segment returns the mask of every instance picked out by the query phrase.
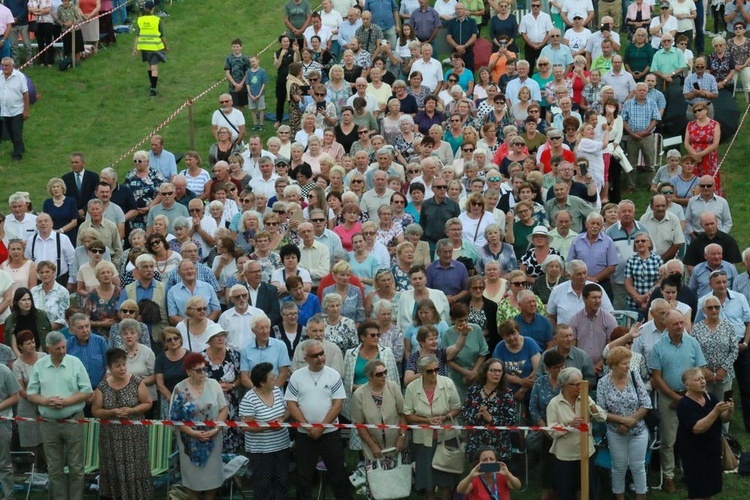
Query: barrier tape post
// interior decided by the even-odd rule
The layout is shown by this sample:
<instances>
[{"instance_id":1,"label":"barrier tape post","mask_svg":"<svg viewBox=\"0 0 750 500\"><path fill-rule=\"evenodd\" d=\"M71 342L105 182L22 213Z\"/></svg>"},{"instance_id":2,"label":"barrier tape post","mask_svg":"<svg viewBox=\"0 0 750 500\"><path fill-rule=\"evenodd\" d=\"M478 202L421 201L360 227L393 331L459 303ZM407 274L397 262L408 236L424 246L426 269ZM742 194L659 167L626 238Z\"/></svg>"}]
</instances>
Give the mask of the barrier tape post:
<instances>
[{"instance_id":1,"label":"barrier tape post","mask_svg":"<svg viewBox=\"0 0 750 500\"><path fill-rule=\"evenodd\" d=\"M194 101L190 100L188 106L188 118L189 134L189 138L190 150L196 150L195 141L194 114L193 116L193 102Z\"/></svg>"},{"instance_id":2,"label":"barrier tape post","mask_svg":"<svg viewBox=\"0 0 750 500\"><path fill-rule=\"evenodd\" d=\"M580 500L589 500L589 452L589 432L580 432L580 452L581 456L580 471L581 471L580 478L581 483L580 488L581 493ZM584 425L588 428L590 411L589 406L589 382L582 379L580 389L580 399L581 403L580 407L581 417Z\"/></svg>"},{"instance_id":3,"label":"barrier tape post","mask_svg":"<svg viewBox=\"0 0 750 500\"><path fill-rule=\"evenodd\" d=\"M76 43L75 44L76 40L75 32L77 28L75 25L71 27L72 31L71 36L71 55L72 69L76 68Z\"/></svg>"}]
</instances>

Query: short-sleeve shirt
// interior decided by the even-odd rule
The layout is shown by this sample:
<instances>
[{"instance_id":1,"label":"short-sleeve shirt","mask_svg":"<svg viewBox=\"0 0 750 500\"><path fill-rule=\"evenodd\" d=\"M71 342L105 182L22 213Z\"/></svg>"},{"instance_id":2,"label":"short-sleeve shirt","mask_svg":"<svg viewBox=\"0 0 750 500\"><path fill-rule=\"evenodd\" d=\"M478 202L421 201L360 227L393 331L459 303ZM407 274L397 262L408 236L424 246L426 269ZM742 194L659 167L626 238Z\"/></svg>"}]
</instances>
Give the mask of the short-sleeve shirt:
<instances>
[{"instance_id":1,"label":"short-sleeve shirt","mask_svg":"<svg viewBox=\"0 0 750 500\"><path fill-rule=\"evenodd\" d=\"M0 401L3 401L13 395L20 391L20 386L12 372L6 365L0 363ZM13 413L13 406L9 406L0 412L0 416L5 417L12 417Z\"/></svg>"},{"instance_id":2,"label":"short-sleeve shirt","mask_svg":"<svg viewBox=\"0 0 750 500\"><path fill-rule=\"evenodd\" d=\"M275 386L272 392L274 400L272 406L266 405L260 398L254 390L247 391L240 404L239 413L240 417L252 417L258 422L262 423L281 420L286 410L286 402L280 388ZM291 446L288 429L283 428L259 433L245 433L245 451L251 453L271 453L287 449Z\"/></svg>"},{"instance_id":3,"label":"short-sleeve shirt","mask_svg":"<svg viewBox=\"0 0 750 500\"><path fill-rule=\"evenodd\" d=\"M311 14L312 10L307 0L300 0L299 4L292 0L288 0L284 6L285 16L289 18L289 22L297 29L300 29L304 24L307 19L307 16ZM295 34L288 32L289 37L295 38Z\"/></svg>"},{"instance_id":4,"label":"short-sleeve shirt","mask_svg":"<svg viewBox=\"0 0 750 500\"><path fill-rule=\"evenodd\" d=\"M79 359L71 355L65 355L58 367L54 365L50 356L38 360L32 369L26 393L40 395L44 397L51 397L55 396L66 398L78 393L93 393L89 377L83 364ZM39 413L46 418L56 419L67 418L83 410L85 403L81 402L64 408L56 409L45 406L39 406Z\"/></svg>"},{"instance_id":5,"label":"short-sleeve shirt","mask_svg":"<svg viewBox=\"0 0 750 500\"><path fill-rule=\"evenodd\" d=\"M680 344L675 344L667 333L654 345L647 363L649 370L660 370L662 378L673 391L681 391L685 389L681 377L683 372L689 368L706 366L706 362L699 344L695 338L684 332Z\"/></svg>"},{"instance_id":6,"label":"short-sleeve shirt","mask_svg":"<svg viewBox=\"0 0 750 500\"><path fill-rule=\"evenodd\" d=\"M512 353L506 346L505 341L501 341L495 348L492 357L497 358L503 361L504 368L506 373L522 378L528 377L532 372L534 368L531 361L532 357L541 352L538 345L534 339L523 337L524 341L522 348L518 353ZM515 390L515 387L510 387Z\"/></svg>"},{"instance_id":7,"label":"short-sleeve shirt","mask_svg":"<svg viewBox=\"0 0 750 500\"><path fill-rule=\"evenodd\" d=\"M249 372L256 365L263 362L268 362L272 364L274 369L274 373L278 374L281 367L290 367L291 365L287 348L283 342L274 338L269 338L266 347L261 348L257 345L257 339L245 346L240 352L240 369L244 372Z\"/></svg>"},{"instance_id":8,"label":"short-sleeve shirt","mask_svg":"<svg viewBox=\"0 0 750 500\"><path fill-rule=\"evenodd\" d=\"M229 72L235 82L241 82L250 67L249 56L242 54L236 57L233 53L227 56L225 61L224 70Z\"/></svg>"},{"instance_id":9,"label":"short-sleeve shirt","mask_svg":"<svg viewBox=\"0 0 750 500\"><path fill-rule=\"evenodd\" d=\"M314 372L307 368L296 370L290 378L285 395L285 400L295 402L308 422L322 422L332 406L334 400L346 400L346 394L341 376L337 371L325 365L321 371ZM333 428L326 428L323 432L324 434L337 431ZM298 432L306 434L309 430L299 427ZM339 423L337 419L332 423Z\"/></svg>"},{"instance_id":10,"label":"short-sleeve shirt","mask_svg":"<svg viewBox=\"0 0 750 500\"><path fill-rule=\"evenodd\" d=\"M259 68L254 71L251 69L248 70L246 74L246 83L250 90L250 93L254 96L259 95L261 90L262 86L268 84L269 80L267 73L263 68Z\"/></svg>"}]
</instances>

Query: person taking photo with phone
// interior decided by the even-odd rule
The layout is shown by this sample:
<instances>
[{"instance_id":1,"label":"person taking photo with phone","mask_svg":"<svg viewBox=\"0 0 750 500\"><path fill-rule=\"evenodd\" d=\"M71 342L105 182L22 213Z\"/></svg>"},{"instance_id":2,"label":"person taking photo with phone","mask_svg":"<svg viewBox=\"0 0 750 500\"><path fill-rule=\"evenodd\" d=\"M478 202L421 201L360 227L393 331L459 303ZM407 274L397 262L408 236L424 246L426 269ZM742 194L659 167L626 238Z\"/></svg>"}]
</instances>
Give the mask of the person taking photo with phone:
<instances>
[{"instance_id":1,"label":"person taking photo with phone","mask_svg":"<svg viewBox=\"0 0 750 500\"><path fill-rule=\"evenodd\" d=\"M511 473L505 463L497 460L496 451L491 447L484 447L478 451L478 463L457 486L457 492L463 495L466 500L473 500L487 497L499 500L510 500L510 490L521 488L521 481Z\"/></svg>"}]
</instances>

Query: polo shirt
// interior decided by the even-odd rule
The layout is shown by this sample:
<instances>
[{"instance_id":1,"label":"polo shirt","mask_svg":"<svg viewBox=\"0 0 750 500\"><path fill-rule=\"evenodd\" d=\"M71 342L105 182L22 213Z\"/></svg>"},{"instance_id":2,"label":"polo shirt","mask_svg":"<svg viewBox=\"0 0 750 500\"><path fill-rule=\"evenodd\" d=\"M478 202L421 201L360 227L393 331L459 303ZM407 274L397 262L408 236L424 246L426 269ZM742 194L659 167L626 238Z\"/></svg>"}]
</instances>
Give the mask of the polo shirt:
<instances>
[{"instance_id":1,"label":"polo shirt","mask_svg":"<svg viewBox=\"0 0 750 500\"><path fill-rule=\"evenodd\" d=\"M466 267L461 263L453 259L447 268L443 267L438 259L426 268L426 275L427 287L430 288L443 291L448 296L456 295L467 288L468 273Z\"/></svg>"},{"instance_id":2,"label":"polo shirt","mask_svg":"<svg viewBox=\"0 0 750 500\"><path fill-rule=\"evenodd\" d=\"M192 291L182 282L180 282L170 288L167 294L167 307L169 316L185 316L186 304L189 299L194 296L202 296L205 300L210 312L216 311L220 310L220 305L215 291L209 284L200 280L196 280L194 291Z\"/></svg>"},{"instance_id":3,"label":"polo shirt","mask_svg":"<svg viewBox=\"0 0 750 500\"><path fill-rule=\"evenodd\" d=\"M617 321L611 313L599 309L593 316L589 316L585 308L572 315L569 324L573 331L574 337L577 341L577 346L589 355L594 363L599 362L602 358L602 354L612 332L617 326Z\"/></svg>"},{"instance_id":4,"label":"polo shirt","mask_svg":"<svg viewBox=\"0 0 750 500\"><path fill-rule=\"evenodd\" d=\"M108 348L107 341L99 335L91 333L89 339L86 344L81 344L75 336L71 337L66 341L67 347L67 354L75 357L80 360L88 374L91 387L97 387L103 378L106 372L106 355Z\"/></svg>"},{"instance_id":5,"label":"polo shirt","mask_svg":"<svg viewBox=\"0 0 750 500\"><path fill-rule=\"evenodd\" d=\"M722 304L720 312L720 317L732 324L735 330L735 334L738 342L743 342L745 335L746 324L750 322L750 309L747 298L742 294L735 291L734 292L727 290L727 297ZM705 319L705 315L702 309L705 302L709 297L714 296L713 291L704 296L699 297L698 310L695 320L696 323Z\"/></svg>"},{"instance_id":6,"label":"polo shirt","mask_svg":"<svg viewBox=\"0 0 750 500\"><path fill-rule=\"evenodd\" d=\"M514 319L518 327L520 333L525 337L533 339L538 345L541 351L545 350L549 342L553 340L552 326L548 319L539 313L535 313L531 321L527 323L522 314L518 314Z\"/></svg>"},{"instance_id":7,"label":"polo shirt","mask_svg":"<svg viewBox=\"0 0 750 500\"><path fill-rule=\"evenodd\" d=\"M655 344L666 334L666 328L660 331L653 320L650 320L642 325L640 329L640 335L634 339L632 347L632 352L641 354L645 360L648 360Z\"/></svg>"},{"instance_id":8,"label":"polo shirt","mask_svg":"<svg viewBox=\"0 0 750 500\"><path fill-rule=\"evenodd\" d=\"M152 207L149 211L148 215L147 224L148 227L152 227L154 218L158 215L165 215L169 221L168 232L174 234L173 224L175 219L179 217L184 217L190 219L190 216L187 207L176 201L168 208L161 203Z\"/></svg>"},{"instance_id":9,"label":"polo shirt","mask_svg":"<svg viewBox=\"0 0 750 500\"><path fill-rule=\"evenodd\" d=\"M166 181L170 179L177 174L176 160L174 154L166 150L162 150L161 154L157 156L151 150L149 153L150 158L149 162L149 166L157 170Z\"/></svg>"},{"instance_id":10,"label":"polo shirt","mask_svg":"<svg viewBox=\"0 0 750 500\"><path fill-rule=\"evenodd\" d=\"M258 364L264 362L270 362L276 375L282 367L291 367L291 363L287 349L284 343L280 340L269 337L266 347L259 347L257 338L253 341L247 344L240 352L240 369L244 372L250 372L253 367Z\"/></svg>"},{"instance_id":11,"label":"polo shirt","mask_svg":"<svg viewBox=\"0 0 750 500\"><path fill-rule=\"evenodd\" d=\"M711 239L703 232L697 234L691 241L687 248L683 261L684 265L693 266L705 261L704 252L705 248L710 244L719 244L723 250L723 257L726 261L734 264L738 264L742 262L742 258L739 247L736 240L731 236L722 231L717 231L717 234Z\"/></svg>"},{"instance_id":12,"label":"polo shirt","mask_svg":"<svg viewBox=\"0 0 750 500\"><path fill-rule=\"evenodd\" d=\"M567 257L567 261L579 259L586 263L589 275L594 276L609 266L617 266L619 262L619 257L613 241L610 237L603 233L599 233L593 243L590 241L586 232L578 235L573 241Z\"/></svg>"},{"instance_id":13,"label":"polo shirt","mask_svg":"<svg viewBox=\"0 0 750 500\"><path fill-rule=\"evenodd\" d=\"M382 195L377 194L374 188L365 192L362 196L360 203L360 208L368 213L371 221L379 222L378 209L383 205L389 205L391 196L393 195L394 191L387 187Z\"/></svg>"},{"instance_id":14,"label":"polo shirt","mask_svg":"<svg viewBox=\"0 0 750 500\"><path fill-rule=\"evenodd\" d=\"M550 43L541 49L540 57L547 57L553 66L556 64L560 64L567 68L567 66L573 64L573 59L570 47L561 43L556 50Z\"/></svg>"},{"instance_id":15,"label":"polo shirt","mask_svg":"<svg viewBox=\"0 0 750 500\"><path fill-rule=\"evenodd\" d=\"M333 404L333 400L346 400L347 398L342 379L340 374L332 368L325 366L319 372L312 372L308 367L297 370L291 375L285 396L285 400L295 402L303 415L308 422L323 422ZM336 428L327 428L323 430L323 434L337 432ZM298 428L298 432L305 434L309 431L304 428ZM332 423L338 423L337 417Z\"/></svg>"},{"instance_id":16,"label":"polo shirt","mask_svg":"<svg viewBox=\"0 0 750 500\"><path fill-rule=\"evenodd\" d=\"M473 35L478 35L478 30L476 21L467 15L463 21L458 19L458 16L447 23L447 34L451 36L454 42L460 45L463 45L470 40ZM469 47L468 50L473 50L473 47Z\"/></svg>"},{"instance_id":17,"label":"polo shirt","mask_svg":"<svg viewBox=\"0 0 750 500\"><path fill-rule=\"evenodd\" d=\"M582 373L586 381L593 385L596 380L596 376L593 363L590 357L581 349L575 346L571 346L569 351L565 358L565 366L578 368ZM543 362L539 364L540 374L547 374L547 369ZM546 353L553 350L558 350L558 346L554 346L542 353L541 359L543 360Z\"/></svg>"},{"instance_id":18,"label":"polo shirt","mask_svg":"<svg viewBox=\"0 0 750 500\"><path fill-rule=\"evenodd\" d=\"M93 393L89 376L83 364L77 357L67 354L62 360L59 366L54 365L50 356L39 359L31 371L30 377L27 388L27 393L40 395L44 397L56 397L67 398L77 393ZM43 418L56 419L67 418L83 410L85 403L81 402L74 405L59 409L41 405L37 408Z\"/></svg>"},{"instance_id":19,"label":"polo shirt","mask_svg":"<svg viewBox=\"0 0 750 500\"><path fill-rule=\"evenodd\" d=\"M558 212L562 210L568 211L571 216L571 230L576 233L581 233L584 228L585 221L588 215L594 211L593 207L578 196L568 195L564 204L561 206L557 199L553 198L545 202L545 208L550 222L554 223L555 217ZM567 255L566 251L563 255Z\"/></svg>"},{"instance_id":20,"label":"polo shirt","mask_svg":"<svg viewBox=\"0 0 750 500\"><path fill-rule=\"evenodd\" d=\"M684 54L681 50L671 47L668 53L664 48L658 50L655 54L651 64L651 72L655 73L657 72L668 75L676 71L687 67Z\"/></svg>"},{"instance_id":21,"label":"polo shirt","mask_svg":"<svg viewBox=\"0 0 750 500\"><path fill-rule=\"evenodd\" d=\"M663 335L661 339L656 342L647 361L647 365L650 370L660 370L664 381L673 391L683 391L685 387L681 379L683 372L689 368L706 366L706 362L700 346L696 339L684 332L679 343L674 343L668 334Z\"/></svg>"},{"instance_id":22,"label":"polo shirt","mask_svg":"<svg viewBox=\"0 0 750 500\"><path fill-rule=\"evenodd\" d=\"M640 218L640 222L647 230L651 238L653 246L653 252L662 255L673 245L678 244L682 245L685 241L684 234L678 217L672 213L667 211L663 219L660 221L656 219L653 212L647 212Z\"/></svg>"},{"instance_id":23,"label":"polo shirt","mask_svg":"<svg viewBox=\"0 0 750 500\"><path fill-rule=\"evenodd\" d=\"M0 116L7 117L14 117L22 114L24 110L24 103L23 94L28 94L28 85L25 75L17 69L13 69L11 74L7 79L4 75L0 76Z\"/></svg>"}]
</instances>

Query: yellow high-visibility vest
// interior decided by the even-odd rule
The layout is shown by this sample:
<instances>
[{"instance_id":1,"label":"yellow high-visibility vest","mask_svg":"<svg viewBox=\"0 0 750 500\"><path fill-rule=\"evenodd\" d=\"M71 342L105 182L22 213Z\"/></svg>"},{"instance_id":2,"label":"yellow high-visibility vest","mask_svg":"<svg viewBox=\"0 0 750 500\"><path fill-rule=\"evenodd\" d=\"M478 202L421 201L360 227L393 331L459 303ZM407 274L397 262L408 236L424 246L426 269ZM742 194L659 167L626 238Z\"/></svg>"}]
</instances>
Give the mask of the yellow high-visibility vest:
<instances>
[{"instance_id":1,"label":"yellow high-visibility vest","mask_svg":"<svg viewBox=\"0 0 750 500\"><path fill-rule=\"evenodd\" d=\"M156 51L163 50L165 47L161 39L161 35L159 29L160 18L154 15L145 15L138 18L137 23L139 30L137 46L137 50Z\"/></svg>"}]
</instances>

